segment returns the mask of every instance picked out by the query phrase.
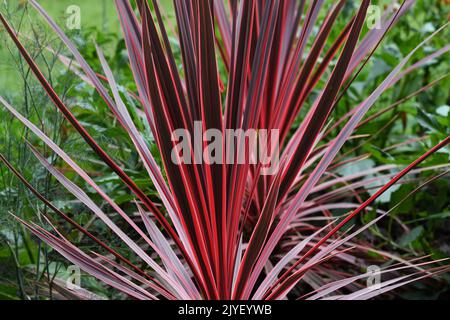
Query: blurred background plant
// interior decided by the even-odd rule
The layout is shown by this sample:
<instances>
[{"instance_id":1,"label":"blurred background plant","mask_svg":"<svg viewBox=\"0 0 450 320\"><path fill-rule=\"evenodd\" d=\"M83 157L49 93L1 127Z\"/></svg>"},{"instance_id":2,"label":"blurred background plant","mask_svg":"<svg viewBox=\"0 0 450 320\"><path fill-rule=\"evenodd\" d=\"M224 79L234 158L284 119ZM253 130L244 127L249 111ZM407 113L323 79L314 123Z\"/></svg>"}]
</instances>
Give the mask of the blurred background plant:
<instances>
[{"instance_id":1,"label":"blurred background plant","mask_svg":"<svg viewBox=\"0 0 450 320\"><path fill-rule=\"evenodd\" d=\"M356 134L368 136L363 145L356 139L347 143L341 155L363 156L370 153L371 158L343 168L347 174L371 169L380 164L408 164L420 154L450 134L449 60L447 53L430 61L418 71L407 75L391 90L381 98L370 113L374 115L391 106L382 116L359 128ZM126 172L149 195L156 198L155 191L130 141L121 127L117 125L98 94L71 71L71 63L62 64L58 55L67 53L62 44L25 1L9 0L1 2L0 9L26 41L27 48L39 63L47 78L65 100L71 102L72 110L97 141L113 152L112 156L126 168ZM41 212L48 210L2 165L0 171L0 299L52 299L71 298L61 283L69 276L66 271L70 264L42 242L33 237L11 217L10 213L26 219L42 220ZM2 28L0 34L0 93L16 106L20 112L33 122L64 149L71 151L75 160L96 175L95 180L116 202L129 212L133 213L133 197L103 165L95 160L93 153L85 148L82 140L56 111ZM382 250L410 258L431 254L434 259L450 257L450 180L447 176L436 181L409 198L381 223L364 233L362 240ZM448 2L440 0L421 0L406 14L389 34L377 52L343 98L334 117L339 118L376 88L387 73L421 41L448 20L449 8ZM41 4L61 26L65 26L67 6L75 4L82 8L81 30L65 30L88 62L97 71L101 70L93 39L104 49L109 63L130 105L135 103L126 90L136 91L126 55L126 50L112 1L66 0L62 1L42 0ZM84 212L82 206L66 193L30 153L24 141L36 139L6 111L0 107L0 152L10 160L43 195L62 209L69 207L75 220L128 258L133 259L117 238L101 223ZM450 277L444 274L441 281L429 280L414 284L391 295L408 299L439 299L450 298ZM424 172L409 181L393 189L377 201L377 208L384 210L391 208L415 188L418 182L430 178L433 172ZM102 297L116 299L116 294L90 276L82 275L82 286ZM445 31L413 57L417 62L427 54L448 45L449 31ZM75 230L65 230L66 236L88 252L90 244ZM436 154L426 165L448 165L450 151L447 146L444 153ZM338 22L343 27L359 1L349 0ZM64 171L64 164L44 148L44 153L53 165ZM146 140L153 141L145 121L140 121L139 115L134 115L140 130L147 133ZM103 200L87 186L88 195L99 203ZM376 216L374 212L361 217L362 222L369 222ZM83 186L83 181L67 170L68 177ZM161 1L172 20L170 1ZM171 38L177 59L181 60L180 54L176 51L177 39ZM370 195L375 186L367 185L365 193ZM390 1L377 1L382 6ZM159 162L155 147L152 152ZM420 89L431 83L425 92ZM340 126L330 128L338 132ZM402 144L408 140L415 143Z\"/></svg>"}]
</instances>

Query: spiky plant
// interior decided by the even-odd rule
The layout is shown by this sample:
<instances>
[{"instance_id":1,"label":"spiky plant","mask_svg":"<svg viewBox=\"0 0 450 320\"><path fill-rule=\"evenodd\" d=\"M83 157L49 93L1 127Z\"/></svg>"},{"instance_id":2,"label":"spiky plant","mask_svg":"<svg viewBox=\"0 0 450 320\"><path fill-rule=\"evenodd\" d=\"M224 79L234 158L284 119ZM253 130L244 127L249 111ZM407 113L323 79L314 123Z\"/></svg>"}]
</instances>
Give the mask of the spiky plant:
<instances>
[{"instance_id":1,"label":"spiky plant","mask_svg":"<svg viewBox=\"0 0 450 320\"><path fill-rule=\"evenodd\" d=\"M442 27L421 43L394 68L368 97L340 119L333 119L334 112L342 98L388 32L413 4L414 0L406 0L398 7L391 5L381 19L381 27L363 31L370 0L362 0L358 9L336 37L331 36L345 4L344 0L338 1L328 10L322 24L317 24L325 1L265 1L243 0L239 1L173 0L177 25L172 31L178 40L182 61L181 70L174 56L165 23L165 15L157 0L115 1L137 90L130 93L138 103L149 125L162 159L163 167L159 167L142 134L137 128L113 74L100 48L96 47L103 72L94 72L71 41L36 1L30 0L30 4L39 12L67 46L77 63L70 65L72 70L97 91L132 141L159 196L159 201L150 198L93 138L45 78L3 15L0 20L22 55L54 104L108 168L117 175L135 197L140 218L137 222L109 197L88 173L37 127L0 97L2 104L72 168L133 230L133 236L129 235L89 197L86 192L49 163L36 147L29 146L43 166L71 193L103 222L146 266L132 262L84 228L44 197L1 155L2 160L33 193L66 222L98 245L99 253L85 253L67 239L53 226L52 232L30 221L21 221L30 231L86 272L127 295L139 299L283 299L287 297L303 298L368 299L416 280L447 271L447 266L430 268L430 262L405 261L381 252L386 257L398 259L400 263L380 272L397 276L376 286L362 287L356 285L368 276L340 272L332 266L344 262L358 265L351 251L358 247L361 253L376 249L351 240L390 213L380 211L377 218L354 232L347 228L348 224L371 207L374 201L409 173L433 168L416 168L450 142L449 136L405 168L387 165L353 175L337 176L336 169L359 162L362 157L337 156L347 140L367 138L352 135L357 128L392 108L388 107L371 118L364 117L380 96L407 74L448 51L448 46L402 71L417 50L447 26ZM277 169L272 175L263 175L264 165L248 161L255 155L250 152L242 163L237 161L238 154L229 155L226 151L247 139L242 136L228 144L222 143L221 161L196 163L194 151L189 162L174 163L173 156L179 142L171 138L176 130L183 129L194 137L196 121L203 130L214 129L225 136L226 130L255 130L260 140L262 129L279 133L280 159ZM382 183L368 200L362 200L364 187L371 183ZM316 289L305 296L298 293L304 282L315 283ZM334 219L328 212L337 209L348 210L346 214ZM198 150L193 139L186 142L190 150ZM327 223L321 226L311 220L312 215ZM423 184L427 184L447 173L445 170ZM414 271L402 277L397 273L410 268ZM219 61L226 71L219 72ZM68 63L68 58L61 56L62 61Z\"/></svg>"}]
</instances>

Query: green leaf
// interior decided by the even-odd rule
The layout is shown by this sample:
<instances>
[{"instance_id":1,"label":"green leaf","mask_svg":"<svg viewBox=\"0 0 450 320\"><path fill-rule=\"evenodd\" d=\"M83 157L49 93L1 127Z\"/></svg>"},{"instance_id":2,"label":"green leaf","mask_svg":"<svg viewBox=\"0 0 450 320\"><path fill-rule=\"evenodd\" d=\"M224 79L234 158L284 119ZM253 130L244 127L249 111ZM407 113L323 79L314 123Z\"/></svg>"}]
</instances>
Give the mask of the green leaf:
<instances>
[{"instance_id":1,"label":"green leaf","mask_svg":"<svg viewBox=\"0 0 450 320\"><path fill-rule=\"evenodd\" d=\"M423 234L424 230L425 229L421 226L418 226L410 231L410 232L403 235L398 241L401 246L407 246L411 244L415 241Z\"/></svg>"}]
</instances>

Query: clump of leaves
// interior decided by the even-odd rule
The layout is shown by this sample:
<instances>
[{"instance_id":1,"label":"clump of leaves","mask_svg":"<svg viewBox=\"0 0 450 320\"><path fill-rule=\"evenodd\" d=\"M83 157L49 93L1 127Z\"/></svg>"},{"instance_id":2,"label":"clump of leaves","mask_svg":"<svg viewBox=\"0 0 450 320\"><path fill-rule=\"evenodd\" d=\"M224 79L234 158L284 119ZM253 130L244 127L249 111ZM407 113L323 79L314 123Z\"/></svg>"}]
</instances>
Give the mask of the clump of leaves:
<instances>
[{"instance_id":1,"label":"clump of leaves","mask_svg":"<svg viewBox=\"0 0 450 320\"><path fill-rule=\"evenodd\" d=\"M432 267L432 262L416 260L408 262L370 246L353 241L356 236L374 225L391 212L377 212L373 218L356 231L347 227L356 217L372 210L371 204L408 174L432 169L438 173L409 194L445 175L447 166L419 167L423 162L450 143L450 137L445 138L404 168L394 165L385 165L351 174L339 175L338 171L346 166L354 166L368 157L338 156L346 141L369 137L354 135L355 130L372 119L363 118L380 96L406 75L448 51L447 47L426 57L412 66L402 71L416 52L447 26L439 28L403 58L367 97L343 116L333 120L333 112L386 34L415 2L407 0L398 8L389 5L379 27L365 31L364 26L370 0L363 0L337 37L330 37L346 1L338 1L327 11L325 20L319 25L319 14L325 5L323 1L230 1L174 0L177 29L172 31L177 37L182 60L182 71L178 66L166 28L164 12L156 0L149 1L137 0L135 8L129 0L115 0L137 91L129 93L139 107L128 104L99 46L97 51L103 71L97 74L86 62L72 42L36 1L30 0L31 5L40 13L68 47L78 65L71 67L82 79L95 88L133 143L159 196L159 200L151 199L95 140L54 90L4 17L0 14L0 20L54 104L102 161L117 175L135 197L139 221L132 217L108 195L82 167L32 123L1 98L2 104L72 168L117 214L128 227L127 231L115 221L77 185L47 161L37 148L30 145L31 150L49 172L114 233L146 266L131 261L92 234L45 198L1 155L2 160L32 192L60 217L98 245L100 252L88 254L67 240L55 225L51 231L29 221L19 220L36 235L86 272L129 296L139 299L267 299L299 298L368 299L420 279L447 271L447 266ZM270 176L262 175L263 165L229 163L174 164L171 153L178 144L170 138L175 130L182 129L194 135L194 122L201 122L204 129L214 129L225 135L226 130L280 130L281 157L277 172ZM360 287L368 274L359 275L371 260L367 252L388 259L397 259L399 264L380 270L390 278L378 286ZM141 131L132 119L142 113L150 128L162 160L162 167L158 165ZM371 196L364 201L365 189L371 185ZM406 275L397 275L408 268L415 271ZM226 80L218 69L219 63L225 70ZM350 264L349 272L340 267L343 263ZM194 141L188 141L189 149L195 150ZM331 215L337 210L344 211L337 217ZM297 118L301 121L298 127L293 124ZM374 118L393 108L386 108ZM305 292L310 284L314 291ZM343 128L337 132L335 128L342 124ZM360 261L365 254L367 263Z\"/></svg>"}]
</instances>

